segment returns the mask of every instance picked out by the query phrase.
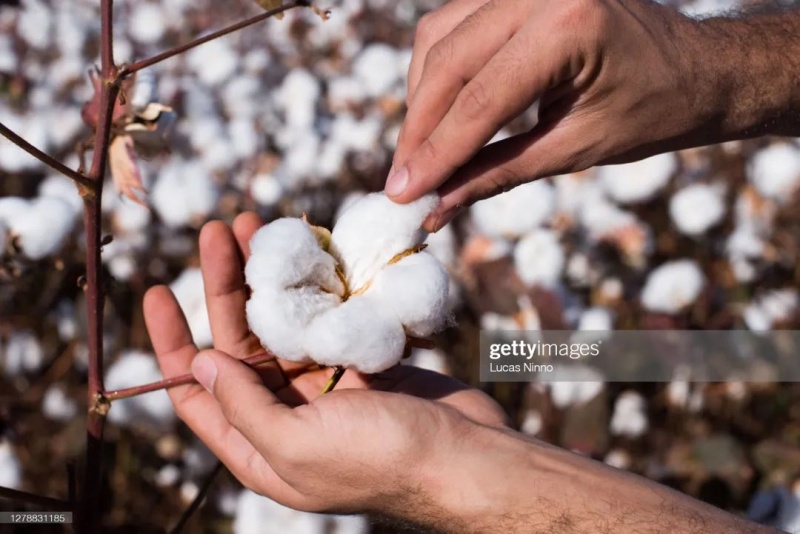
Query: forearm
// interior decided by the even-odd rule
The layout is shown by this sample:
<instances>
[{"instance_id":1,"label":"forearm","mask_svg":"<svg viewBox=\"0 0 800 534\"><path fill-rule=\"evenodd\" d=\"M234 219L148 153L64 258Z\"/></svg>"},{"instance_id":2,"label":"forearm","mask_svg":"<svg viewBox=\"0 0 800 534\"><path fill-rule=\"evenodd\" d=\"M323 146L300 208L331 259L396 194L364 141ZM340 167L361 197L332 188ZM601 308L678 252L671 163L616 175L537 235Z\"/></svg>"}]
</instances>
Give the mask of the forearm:
<instances>
[{"instance_id":1,"label":"forearm","mask_svg":"<svg viewBox=\"0 0 800 534\"><path fill-rule=\"evenodd\" d=\"M703 20L698 23L701 50L691 51L699 61L697 69L705 69L706 84L712 88L717 101L715 106L709 104L708 109L714 108L718 111L707 126L707 131L715 142L739 138L747 138L770 134L775 135L800 136L800 32L800 8L786 9L775 8L769 12L764 10L734 17L716 17Z\"/></svg>"},{"instance_id":2,"label":"forearm","mask_svg":"<svg viewBox=\"0 0 800 534\"><path fill-rule=\"evenodd\" d=\"M715 532L724 533L771 532L771 530L751 523L641 477L608 467L600 463L534 440L526 439L513 432L481 428L457 450L448 452L443 464L427 483L438 513L428 514L437 527L446 532L568 532L572 533L625 532L649 533L672 532Z\"/></svg>"}]
</instances>

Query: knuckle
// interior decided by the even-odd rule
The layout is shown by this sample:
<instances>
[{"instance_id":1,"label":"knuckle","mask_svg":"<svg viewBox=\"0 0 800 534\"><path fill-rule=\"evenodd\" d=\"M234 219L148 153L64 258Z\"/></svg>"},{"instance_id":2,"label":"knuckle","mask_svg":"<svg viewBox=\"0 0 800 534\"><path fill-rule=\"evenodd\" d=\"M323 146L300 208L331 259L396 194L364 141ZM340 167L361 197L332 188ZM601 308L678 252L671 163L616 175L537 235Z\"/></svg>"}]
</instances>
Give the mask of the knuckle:
<instances>
[{"instance_id":1,"label":"knuckle","mask_svg":"<svg viewBox=\"0 0 800 534\"><path fill-rule=\"evenodd\" d=\"M424 14L418 21L415 33L415 45L425 44L430 42L435 39L435 35L439 32L437 31L438 25L438 14L434 11Z\"/></svg>"},{"instance_id":2,"label":"knuckle","mask_svg":"<svg viewBox=\"0 0 800 534\"><path fill-rule=\"evenodd\" d=\"M491 103L491 98L484 84L476 79L474 79L464 87L458 98L457 105L457 111L460 116L470 120L474 120L483 116L490 109Z\"/></svg>"}]
</instances>

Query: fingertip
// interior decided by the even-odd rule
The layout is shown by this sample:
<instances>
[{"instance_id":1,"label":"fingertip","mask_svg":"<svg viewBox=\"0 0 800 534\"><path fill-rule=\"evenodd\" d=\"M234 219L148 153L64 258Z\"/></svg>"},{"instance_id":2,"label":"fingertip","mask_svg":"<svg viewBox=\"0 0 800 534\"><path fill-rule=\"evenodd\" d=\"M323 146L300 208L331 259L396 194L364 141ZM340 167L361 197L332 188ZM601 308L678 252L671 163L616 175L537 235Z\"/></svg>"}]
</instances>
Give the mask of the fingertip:
<instances>
[{"instance_id":1,"label":"fingertip","mask_svg":"<svg viewBox=\"0 0 800 534\"><path fill-rule=\"evenodd\" d=\"M223 222L218 220L210 221L203 225L200 232L198 241L201 253L205 250L213 249L215 241L221 236L230 231L227 225Z\"/></svg>"}]
</instances>

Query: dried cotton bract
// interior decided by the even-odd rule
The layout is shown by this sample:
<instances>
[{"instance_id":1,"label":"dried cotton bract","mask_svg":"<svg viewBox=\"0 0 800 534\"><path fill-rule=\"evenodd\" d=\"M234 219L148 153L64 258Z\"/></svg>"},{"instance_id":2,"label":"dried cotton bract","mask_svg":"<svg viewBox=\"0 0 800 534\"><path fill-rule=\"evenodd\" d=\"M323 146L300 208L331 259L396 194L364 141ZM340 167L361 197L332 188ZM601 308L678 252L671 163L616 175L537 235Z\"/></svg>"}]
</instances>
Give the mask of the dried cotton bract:
<instances>
[{"instance_id":1,"label":"dried cotton bract","mask_svg":"<svg viewBox=\"0 0 800 534\"><path fill-rule=\"evenodd\" d=\"M373 373L389 368L401 359L408 336L428 336L445 325L447 313L448 276L443 266L419 246L426 236L419 228L437 200L430 196L406 205L395 204L382 194L370 194L356 201L340 218L331 232L295 218L279 219L259 230L251 241L252 254L244 272L253 293L246 306L249 325L266 347L280 357L293 361L312 360L324 365L352 367L362 372Z\"/></svg>"}]
</instances>

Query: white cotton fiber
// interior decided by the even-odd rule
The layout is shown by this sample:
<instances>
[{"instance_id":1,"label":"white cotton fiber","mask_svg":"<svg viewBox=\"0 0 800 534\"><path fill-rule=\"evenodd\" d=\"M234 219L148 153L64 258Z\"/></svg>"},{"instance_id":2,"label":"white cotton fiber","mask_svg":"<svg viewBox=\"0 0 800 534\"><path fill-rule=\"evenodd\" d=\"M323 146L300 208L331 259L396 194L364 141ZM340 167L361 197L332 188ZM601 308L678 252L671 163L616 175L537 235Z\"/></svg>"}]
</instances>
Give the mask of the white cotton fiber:
<instances>
[{"instance_id":1,"label":"white cotton fiber","mask_svg":"<svg viewBox=\"0 0 800 534\"><path fill-rule=\"evenodd\" d=\"M21 464L13 448L9 442L0 437L0 486L12 489L20 489L22 485L22 469Z\"/></svg>"},{"instance_id":2,"label":"white cotton fiber","mask_svg":"<svg viewBox=\"0 0 800 534\"><path fill-rule=\"evenodd\" d=\"M646 412L646 404L644 399L638 392L632 391L625 391L620 394L615 403L610 425L610 431L612 435L618 435L630 438L637 438L646 432L648 428L648 418Z\"/></svg>"},{"instance_id":3,"label":"white cotton fiber","mask_svg":"<svg viewBox=\"0 0 800 534\"><path fill-rule=\"evenodd\" d=\"M524 237L517 245L514 251L514 264L520 279L527 284L533 286L540 286L550 288L556 286L560 280L565 262L565 255L556 235L552 230L536 229Z\"/></svg>"},{"instance_id":4,"label":"white cotton fiber","mask_svg":"<svg viewBox=\"0 0 800 534\"><path fill-rule=\"evenodd\" d=\"M478 202L470 208L471 217L480 233L493 237L506 237L513 238L521 236L547 221L554 212L556 205L556 195L553 186L543 179L518 186L511 190Z\"/></svg>"},{"instance_id":5,"label":"white cotton fiber","mask_svg":"<svg viewBox=\"0 0 800 534\"><path fill-rule=\"evenodd\" d=\"M395 256L421 243L426 237L421 226L428 214L437 206L438 198L434 195L428 195L414 202L403 205L395 203L382 193L372 193L358 200L339 218L332 232L331 251L338 260L345 273L349 289L354 292L362 288Z\"/></svg>"},{"instance_id":6,"label":"white cotton fiber","mask_svg":"<svg viewBox=\"0 0 800 534\"><path fill-rule=\"evenodd\" d=\"M644 307L650 311L671 314L678 313L695 301L703 288L705 281L703 274L696 262L692 260L676 260L661 265L650 273L641 294L641 301Z\"/></svg>"},{"instance_id":7,"label":"white cotton fiber","mask_svg":"<svg viewBox=\"0 0 800 534\"><path fill-rule=\"evenodd\" d=\"M67 395L63 387L55 383L47 389L42 400L42 411L44 415L50 419L61 422L69 421L77 415L78 410L77 403Z\"/></svg>"},{"instance_id":8,"label":"white cotton fiber","mask_svg":"<svg viewBox=\"0 0 800 534\"><path fill-rule=\"evenodd\" d=\"M319 316L312 322L306 332L305 347L308 354L313 360L323 365L353 367L364 373L374 373L382 371L398 363L402 357L405 346L406 336L401 323L392 312L381 307L365 295L355 297Z\"/></svg>"},{"instance_id":9,"label":"white cotton fiber","mask_svg":"<svg viewBox=\"0 0 800 534\"><path fill-rule=\"evenodd\" d=\"M752 159L748 174L750 180L761 195L782 202L787 201L800 185L800 149L790 144L774 144L758 152Z\"/></svg>"},{"instance_id":10,"label":"white cotton fiber","mask_svg":"<svg viewBox=\"0 0 800 534\"><path fill-rule=\"evenodd\" d=\"M38 260L56 253L60 250L73 228L76 218L76 213L70 204L61 198L45 196L37 198L30 202L28 209L18 214L13 220L7 221L13 233L18 239L18 244L23 252L29 259Z\"/></svg>"},{"instance_id":11,"label":"white cotton fiber","mask_svg":"<svg viewBox=\"0 0 800 534\"><path fill-rule=\"evenodd\" d=\"M26 330L19 330L11 333L8 338L5 347L5 353L2 362L2 368L4 373L9 376L15 376L27 373L33 373L40 369L44 362L45 355L44 350L39 340L33 332Z\"/></svg>"},{"instance_id":12,"label":"white cotton fiber","mask_svg":"<svg viewBox=\"0 0 800 534\"><path fill-rule=\"evenodd\" d=\"M449 278L443 266L432 255L421 252L406 257L378 272L365 294L380 305L392 311L397 319L404 325L407 332L412 336L425 337L440 329L446 320L447 316L449 285Z\"/></svg>"},{"instance_id":13,"label":"white cotton fiber","mask_svg":"<svg viewBox=\"0 0 800 534\"><path fill-rule=\"evenodd\" d=\"M187 320L195 344L199 347L210 347L213 343L209 318L207 310L202 273L200 268L192 267L186 269L170 284L170 288L179 304Z\"/></svg>"},{"instance_id":14,"label":"white cotton fiber","mask_svg":"<svg viewBox=\"0 0 800 534\"><path fill-rule=\"evenodd\" d=\"M108 416L111 421L121 425L126 425L148 424L162 431L168 429L175 419L174 409L166 391L162 390L115 401ZM141 385L161 380L162 376L160 372L154 355L134 350L121 353L118 359L108 370L105 381L106 389L110 391Z\"/></svg>"},{"instance_id":15,"label":"white cotton fiber","mask_svg":"<svg viewBox=\"0 0 800 534\"><path fill-rule=\"evenodd\" d=\"M704 184L694 184L680 190L670 199L669 210L673 222L681 233L692 236L699 236L720 222L725 213L724 196L724 191L722 187Z\"/></svg>"},{"instance_id":16,"label":"white cotton fiber","mask_svg":"<svg viewBox=\"0 0 800 534\"><path fill-rule=\"evenodd\" d=\"M670 178L678 168L678 161L674 153L665 153L642 160L625 164L599 167L597 171L598 178L605 191L614 200L621 203L637 203L649 200L668 183Z\"/></svg>"},{"instance_id":17,"label":"white cotton fiber","mask_svg":"<svg viewBox=\"0 0 800 534\"><path fill-rule=\"evenodd\" d=\"M238 500L233 525L233 534L261 534L267 532L290 534L322 534L326 532L326 519L324 515L301 512L282 506L276 502L248 490L243 490Z\"/></svg>"}]
</instances>

